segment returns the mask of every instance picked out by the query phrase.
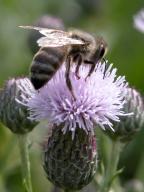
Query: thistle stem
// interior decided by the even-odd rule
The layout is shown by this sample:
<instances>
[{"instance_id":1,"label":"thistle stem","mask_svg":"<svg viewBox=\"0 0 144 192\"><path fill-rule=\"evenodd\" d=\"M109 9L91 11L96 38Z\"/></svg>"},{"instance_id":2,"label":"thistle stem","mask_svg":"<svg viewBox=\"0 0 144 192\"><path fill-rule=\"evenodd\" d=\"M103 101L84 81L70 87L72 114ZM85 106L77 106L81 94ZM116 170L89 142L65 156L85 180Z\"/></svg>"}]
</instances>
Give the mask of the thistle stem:
<instances>
[{"instance_id":1,"label":"thistle stem","mask_svg":"<svg viewBox=\"0 0 144 192\"><path fill-rule=\"evenodd\" d=\"M108 164L106 168L106 172L104 178L103 177L103 182L100 188L99 192L109 192L110 189L112 184L113 177L116 175L117 171L117 167L119 160L121 149L121 142L120 144L119 140L113 140L112 143L111 153L109 159Z\"/></svg>"},{"instance_id":2,"label":"thistle stem","mask_svg":"<svg viewBox=\"0 0 144 192\"><path fill-rule=\"evenodd\" d=\"M32 192L31 174L30 169L29 151L28 150L28 135L26 134L22 134L24 135L18 135L19 143L20 152L21 158L22 174L23 180L23 184L26 192Z\"/></svg>"},{"instance_id":3,"label":"thistle stem","mask_svg":"<svg viewBox=\"0 0 144 192\"><path fill-rule=\"evenodd\" d=\"M9 142L6 147L4 153L4 155L3 153L0 159L0 172L1 174L5 172L6 170L6 166L7 168L6 164L10 156L13 151L14 146L15 148L15 143L16 143L14 138L12 137L14 136L12 136L9 141Z\"/></svg>"}]
</instances>

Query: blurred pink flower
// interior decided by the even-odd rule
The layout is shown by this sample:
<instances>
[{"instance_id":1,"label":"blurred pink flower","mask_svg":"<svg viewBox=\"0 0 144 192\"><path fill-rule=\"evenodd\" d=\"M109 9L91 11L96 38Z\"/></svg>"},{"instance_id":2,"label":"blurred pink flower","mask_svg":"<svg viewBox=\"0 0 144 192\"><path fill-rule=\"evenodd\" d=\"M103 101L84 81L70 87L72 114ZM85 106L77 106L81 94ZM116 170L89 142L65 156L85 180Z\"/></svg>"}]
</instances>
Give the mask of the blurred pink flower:
<instances>
[{"instance_id":1,"label":"blurred pink flower","mask_svg":"<svg viewBox=\"0 0 144 192\"><path fill-rule=\"evenodd\" d=\"M134 27L141 32L144 33L144 9L141 9L134 17Z\"/></svg>"},{"instance_id":2,"label":"blurred pink flower","mask_svg":"<svg viewBox=\"0 0 144 192\"><path fill-rule=\"evenodd\" d=\"M75 75L75 69L76 68L72 67L70 77L72 84L76 100L74 100L66 84L65 79L65 66L63 65L53 78L43 87L37 92L33 94L31 98L27 102L28 107L30 111L30 118L38 121L43 120L48 120L48 122L57 125L64 124L62 131L66 134L66 131L71 131L74 137L76 128L81 128L87 132L94 131L94 126L97 125L104 129L109 126L113 130L111 121L119 121L119 116L125 115L123 111L124 100L124 96L123 94L124 90L127 85L125 81L125 77L116 77L116 68L112 69L112 64L108 66L108 63L99 64L97 64L95 70L87 80L85 80L89 70L89 66L82 66L79 72L81 78L78 80ZM106 69L107 64L108 68Z\"/></svg>"}]
</instances>

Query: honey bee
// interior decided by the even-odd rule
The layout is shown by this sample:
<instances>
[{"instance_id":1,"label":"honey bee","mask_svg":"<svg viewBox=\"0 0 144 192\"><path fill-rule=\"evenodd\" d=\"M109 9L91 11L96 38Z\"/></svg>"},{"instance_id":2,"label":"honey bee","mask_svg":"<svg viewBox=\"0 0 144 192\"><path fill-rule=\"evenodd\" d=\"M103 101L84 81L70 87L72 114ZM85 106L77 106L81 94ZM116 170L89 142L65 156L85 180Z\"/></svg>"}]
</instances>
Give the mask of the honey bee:
<instances>
[{"instance_id":1,"label":"honey bee","mask_svg":"<svg viewBox=\"0 0 144 192\"><path fill-rule=\"evenodd\" d=\"M102 37L94 38L91 34L78 30L72 30L67 32L59 30L43 28L30 26L19 26L23 28L37 30L44 36L40 38L37 42L40 48L40 49L36 54L33 59L30 69L30 75L31 81L35 88L35 89L39 89L45 85L53 76L64 62L65 60L66 66L66 71L65 73L66 83L70 91L74 98L75 98L71 82L69 77L71 64L74 62L76 65L75 73L77 78L79 79L79 69L82 64L86 64L90 65L90 69L86 78L90 76L95 69L95 65L103 59L106 52L107 44Z\"/></svg>"}]
</instances>

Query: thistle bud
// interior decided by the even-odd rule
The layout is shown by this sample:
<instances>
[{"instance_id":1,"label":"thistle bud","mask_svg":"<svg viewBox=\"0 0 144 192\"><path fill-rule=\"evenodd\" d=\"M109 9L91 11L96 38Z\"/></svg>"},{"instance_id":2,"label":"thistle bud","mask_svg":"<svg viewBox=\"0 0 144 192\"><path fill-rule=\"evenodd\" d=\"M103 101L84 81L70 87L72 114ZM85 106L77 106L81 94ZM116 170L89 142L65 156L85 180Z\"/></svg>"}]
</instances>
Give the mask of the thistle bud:
<instances>
[{"instance_id":1,"label":"thistle bud","mask_svg":"<svg viewBox=\"0 0 144 192\"><path fill-rule=\"evenodd\" d=\"M43 15L43 16L39 18L39 19L35 21L37 22L34 22L33 26L35 26L39 27L52 29L65 30L64 24L62 20L59 18L53 16L47 15ZM32 53L35 54L39 49L39 48L36 42L37 42L37 40L41 37L43 36L37 31L30 31L28 37L28 45Z\"/></svg>"},{"instance_id":2,"label":"thistle bud","mask_svg":"<svg viewBox=\"0 0 144 192\"><path fill-rule=\"evenodd\" d=\"M47 143L44 148L44 153L43 151L44 159L43 158L44 163L43 166L49 180L55 185L64 189L78 190L87 185L92 179L95 173L97 165L96 139L94 135L90 132L88 134L82 129L78 128L75 132L75 136L72 140L72 133L67 131L64 135L63 133L60 126L58 127L53 128L52 134L49 138Z\"/></svg>"},{"instance_id":3,"label":"thistle bud","mask_svg":"<svg viewBox=\"0 0 144 192\"><path fill-rule=\"evenodd\" d=\"M23 104L24 98L28 98L30 97L32 92L34 92L34 89L28 78L20 78L16 79L14 78L7 81L4 87L0 92L0 119L2 123L10 129L13 133L22 134L26 133L32 130L36 124L34 121L28 119L28 114L27 107Z\"/></svg>"},{"instance_id":4,"label":"thistle bud","mask_svg":"<svg viewBox=\"0 0 144 192\"><path fill-rule=\"evenodd\" d=\"M109 131L109 135L114 139L119 138L122 142L126 142L132 139L135 134L141 130L141 128L144 124L144 106L142 97L139 92L132 88L127 88L126 90L125 97L126 101L124 105L124 112L128 114L129 113L130 115L120 117L120 122L115 122L114 125L114 131L113 133Z\"/></svg>"}]
</instances>

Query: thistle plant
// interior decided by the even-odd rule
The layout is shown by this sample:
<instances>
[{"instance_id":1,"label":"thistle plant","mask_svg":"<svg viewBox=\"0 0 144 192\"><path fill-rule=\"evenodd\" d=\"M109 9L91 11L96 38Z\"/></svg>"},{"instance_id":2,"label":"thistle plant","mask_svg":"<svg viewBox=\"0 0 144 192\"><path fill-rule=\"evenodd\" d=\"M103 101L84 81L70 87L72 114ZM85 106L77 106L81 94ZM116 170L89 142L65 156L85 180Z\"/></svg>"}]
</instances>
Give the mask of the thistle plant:
<instances>
[{"instance_id":1,"label":"thistle plant","mask_svg":"<svg viewBox=\"0 0 144 192\"><path fill-rule=\"evenodd\" d=\"M25 98L29 98L34 91L34 89L31 83L28 78L16 78L18 79L13 78L13 79L8 80L5 84L4 88L0 91L0 121L15 134L18 136L19 142L20 151L22 163L22 167L23 181L25 189L26 192L32 192L31 177L30 170L30 166L28 150L28 142L27 133L29 133L35 126L36 124L37 123L27 118L28 114L28 112L27 107L22 104Z\"/></svg>"},{"instance_id":2,"label":"thistle plant","mask_svg":"<svg viewBox=\"0 0 144 192\"><path fill-rule=\"evenodd\" d=\"M117 69L112 69L112 66L107 63L100 63L96 65L95 71L87 80L86 77L89 70L89 66L82 66L79 71L80 79L78 80L75 74L75 66L71 69L70 77L76 99L74 99L66 85L65 78L65 66L63 65L53 78L42 88L39 91L32 94L30 99L25 99L30 112L30 119L36 121L47 120L51 131L52 132L45 144L43 155L43 166L48 178L51 182L67 191L80 189L89 183L92 179L96 171L97 161L97 149L95 135L95 128L100 127L104 130L108 128L114 131L112 121L120 122L120 118L118 117L125 115L123 110L124 100L124 95L123 93L127 86L127 84L124 77L116 77L116 73ZM106 69L106 64L109 67Z\"/></svg>"}]
</instances>

